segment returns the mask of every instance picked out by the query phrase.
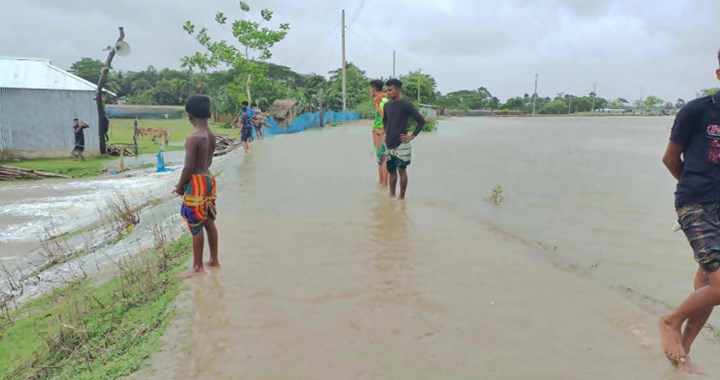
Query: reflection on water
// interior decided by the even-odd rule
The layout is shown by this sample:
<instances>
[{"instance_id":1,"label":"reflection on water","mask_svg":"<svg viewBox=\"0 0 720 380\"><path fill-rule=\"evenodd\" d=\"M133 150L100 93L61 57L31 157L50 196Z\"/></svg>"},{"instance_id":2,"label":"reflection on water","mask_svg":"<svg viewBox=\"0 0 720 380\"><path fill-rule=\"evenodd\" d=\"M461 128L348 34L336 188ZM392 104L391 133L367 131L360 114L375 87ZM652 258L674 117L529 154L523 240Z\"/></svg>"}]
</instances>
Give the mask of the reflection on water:
<instances>
[{"instance_id":1,"label":"reflection on water","mask_svg":"<svg viewBox=\"0 0 720 380\"><path fill-rule=\"evenodd\" d=\"M194 328L190 342L191 370L194 378L200 378L201 374L208 373L212 374L211 370L216 364L227 352L227 346L226 331L231 330L230 319L227 302L224 296L225 291L221 274L217 272L212 272L193 283L193 307L195 314L195 318L199 323L194 324Z\"/></svg>"}]
</instances>

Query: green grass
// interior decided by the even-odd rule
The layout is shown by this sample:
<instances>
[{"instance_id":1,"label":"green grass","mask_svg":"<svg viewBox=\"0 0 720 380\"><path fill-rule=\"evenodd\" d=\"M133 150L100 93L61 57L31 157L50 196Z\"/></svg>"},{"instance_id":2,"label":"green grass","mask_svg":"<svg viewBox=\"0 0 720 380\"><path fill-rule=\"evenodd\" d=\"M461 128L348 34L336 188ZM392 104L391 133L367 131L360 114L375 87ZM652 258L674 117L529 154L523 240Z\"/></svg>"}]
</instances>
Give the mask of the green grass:
<instances>
[{"instance_id":1,"label":"green grass","mask_svg":"<svg viewBox=\"0 0 720 380\"><path fill-rule=\"evenodd\" d=\"M138 120L138 128L159 128L166 129L169 133L169 140L170 144L165 151L183 150L183 146L172 146L172 143L179 143L184 142L187 136L192 132L193 128L189 121L182 119L176 119L172 120ZM133 146L133 126L134 120L128 119L112 119L111 126L109 135L111 144ZM153 154L158 152L160 145L154 144L148 135L143 138L138 138L138 148L139 154ZM228 134L237 133L236 131L222 128L220 123L211 123L211 128L214 132Z\"/></svg>"},{"instance_id":2,"label":"green grass","mask_svg":"<svg viewBox=\"0 0 720 380\"><path fill-rule=\"evenodd\" d=\"M117 159L115 157L107 156L98 156L96 157L89 157L84 161L76 161L71 158L38 159L7 163L9 166L42 171L59 174L67 175L75 178L91 176L100 174L105 164Z\"/></svg>"},{"instance_id":3,"label":"green grass","mask_svg":"<svg viewBox=\"0 0 720 380\"><path fill-rule=\"evenodd\" d=\"M169 245L165 255L158 252L141 255L123 264L124 268L119 277L97 287L89 280L55 291L32 302L11 315L12 322L0 316L0 379L43 379L47 378L88 379L112 379L131 374L142 367L159 345L159 339L170 319L168 313L169 307L181 288L181 283L175 277L183 268L187 260L190 244L189 235L184 235L181 239Z\"/></svg>"},{"instance_id":4,"label":"green grass","mask_svg":"<svg viewBox=\"0 0 720 380\"><path fill-rule=\"evenodd\" d=\"M71 157L65 158L37 159L7 163L11 166L66 175L76 178L93 176L101 174L106 164L118 159L118 157L108 156L98 156L96 157L89 157L84 161L75 161ZM168 130L170 145L166 147L165 151L184 151L184 146L172 146L172 143L180 143L184 141L188 134L192 132L192 126L186 119L175 119L173 120L138 120L138 128L162 128ZM109 135L111 144L128 146L133 151L133 119L112 119ZM156 154L162 145L152 143L151 137L138 138L138 154ZM223 134L236 135L237 131L220 127L221 123L212 123L211 128L214 132Z\"/></svg>"}]
</instances>

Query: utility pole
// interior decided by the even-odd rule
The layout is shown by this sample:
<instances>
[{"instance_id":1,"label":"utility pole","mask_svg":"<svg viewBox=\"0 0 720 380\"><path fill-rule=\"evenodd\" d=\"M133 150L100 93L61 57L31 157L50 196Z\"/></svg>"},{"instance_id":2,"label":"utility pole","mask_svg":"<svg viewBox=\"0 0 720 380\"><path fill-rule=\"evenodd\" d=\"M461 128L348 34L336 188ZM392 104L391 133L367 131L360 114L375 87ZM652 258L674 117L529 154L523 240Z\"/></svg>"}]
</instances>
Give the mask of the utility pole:
<instances>
[{"instance_id":1,"label":"utility pole","mask_svg":"<svg viewBox=\"0 0 720 380\"><path fill-rule=\"evenodd\" d=\"M593 82L592 101L592 107L591 112L595 113L595 103L597 95L596 91L597 83L596 81Z\"/></svg>"},{"instance_id":2,"label":"utility pole","mask_svg":"<svg viewBox=\"0 0 720 380\"><path fill-rule=\"evenodd\" d=\"M644 112L644 102L643 104L644 98L644 87L641 87L640 96L640 111L642 115Z\"/></svg>"},{"instance_id":3,"label":"utility pole","mask_svg":"<svg viewBox=\"0 0 720 380\"><path fill-rule=\"evenodd\" d=\"M346 111L347 94L346 83L346 31L345 16L345 12L346 11L342 10L342 69L342 111Z\"/></svg>"},{"instance_id":4,"label":"utility pole","mask_svg":"<svg viewBox=\"0 0 720 380\"><path fill-rule=\"evenodd\" d=\"M421 69L418 69L418 84L417 82L418 87L418 91L417 98L418 102L420 102L420 95L421 77Z\"/></svg>"},{"instance_id":5,"label":"utility pole","mask_svg":"<svg viewBox=\"0 0 720 380\"><path fill-rule=\"evenodd\" d=\"M397 51L393 50L393 65L392 78L395 78L396 74L396 52Z\"/></svg>"},{"instance_id":6,"label":"utility pole","mask_svg":"<svg viewBox=\"0 0 720 380\"><path fill-rule=\"evenodd\" d=\"M535 81L533 98L532 111L532 115L536 115L536 108L537 92L538 78L538 74L536 73L535 77Z\"/></svg>"}]
</instances>

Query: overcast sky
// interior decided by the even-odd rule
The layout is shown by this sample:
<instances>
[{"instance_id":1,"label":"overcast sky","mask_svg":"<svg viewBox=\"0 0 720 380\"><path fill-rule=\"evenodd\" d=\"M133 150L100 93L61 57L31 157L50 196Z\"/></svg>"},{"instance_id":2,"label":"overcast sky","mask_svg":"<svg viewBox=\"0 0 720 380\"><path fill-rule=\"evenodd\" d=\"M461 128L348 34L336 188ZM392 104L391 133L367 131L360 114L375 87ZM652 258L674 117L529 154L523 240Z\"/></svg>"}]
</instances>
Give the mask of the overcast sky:
<instances>
[{"instance_id":1,"label":"overcast sky","mask_svg":"<svg viewBox=\"0 0 720 380\"><path fill-rule=\"evenodd\" d=\"M287 38L275 47L272 61L300 72L324 74L340 65L340 12L345 8L349 25L347 48L348 60L357 64L371 77L392 75L392 50L397 49L397 75L420 68L435 77L440 91L447 92L484 86L501 99L533 92L534 73L539 73L539 95L552 96L560 92L587 95L597 81L597 95L609 98L624 97L631 100L650 95L673 101L679 97L691 99L699 89L720 85L713 75L718 65L716 56L720 43L720 0L494 0L341 0L261 1L247 0L254 10L265 7L275 11L274 22L289 22L291 29ZM200 46L181 29L184 21L191 20L198 26L209 26L215 37L231 39L229 32L213 27L215 11L222 10L232 19L239 9L235 0L1 0L4 9L0 14L0 55L50 58L60 67L67 68L81 57L106 58L102 49L117 39L117 26L123 26L133 50L131 56L115 59L115 69L139 70L149 66L178 68L180 57L194 53Z\"/></svg>"}]
</instances>

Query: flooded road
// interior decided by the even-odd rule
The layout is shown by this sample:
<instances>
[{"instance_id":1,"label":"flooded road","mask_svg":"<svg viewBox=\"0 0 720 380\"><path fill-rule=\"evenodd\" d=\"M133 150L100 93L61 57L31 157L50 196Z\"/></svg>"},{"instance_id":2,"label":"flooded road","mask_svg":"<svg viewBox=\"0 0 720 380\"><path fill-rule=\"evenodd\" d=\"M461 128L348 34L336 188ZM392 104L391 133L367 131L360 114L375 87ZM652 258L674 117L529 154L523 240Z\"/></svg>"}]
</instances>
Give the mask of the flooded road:
<instances>
[{"instance_id":1,"label":"flooded road","mask_svg":"<svg viewBox=\"0 0 720 380\"><path fill-rule=\"evenodd\" d=\"M454 119L442 122L438 132L422 135L415 141L407 202L388 199L377 185L368 123L276 137L253 146L253 152L243 161L231 156L221 180L218 207L221 271L188 282L190 289L179 301L180 316L164 336L163 349L152 358L152 368L135 378L184 379L686 379L671 369L659 351L655 326L657 303L636 303L612 285L654 290L645 294L672 304L689 288L693 266L680 235L672 235L672 185L657 168L666 130L655 123L666 119L581 118L577 119ZM692 356L709 373L717 372L720 347L705 332ZM506 199L499 207L486 201L494 185L504 186ZM626 143L630 135L639 138L642 144Z\"/></svg>"}]
</instances>

